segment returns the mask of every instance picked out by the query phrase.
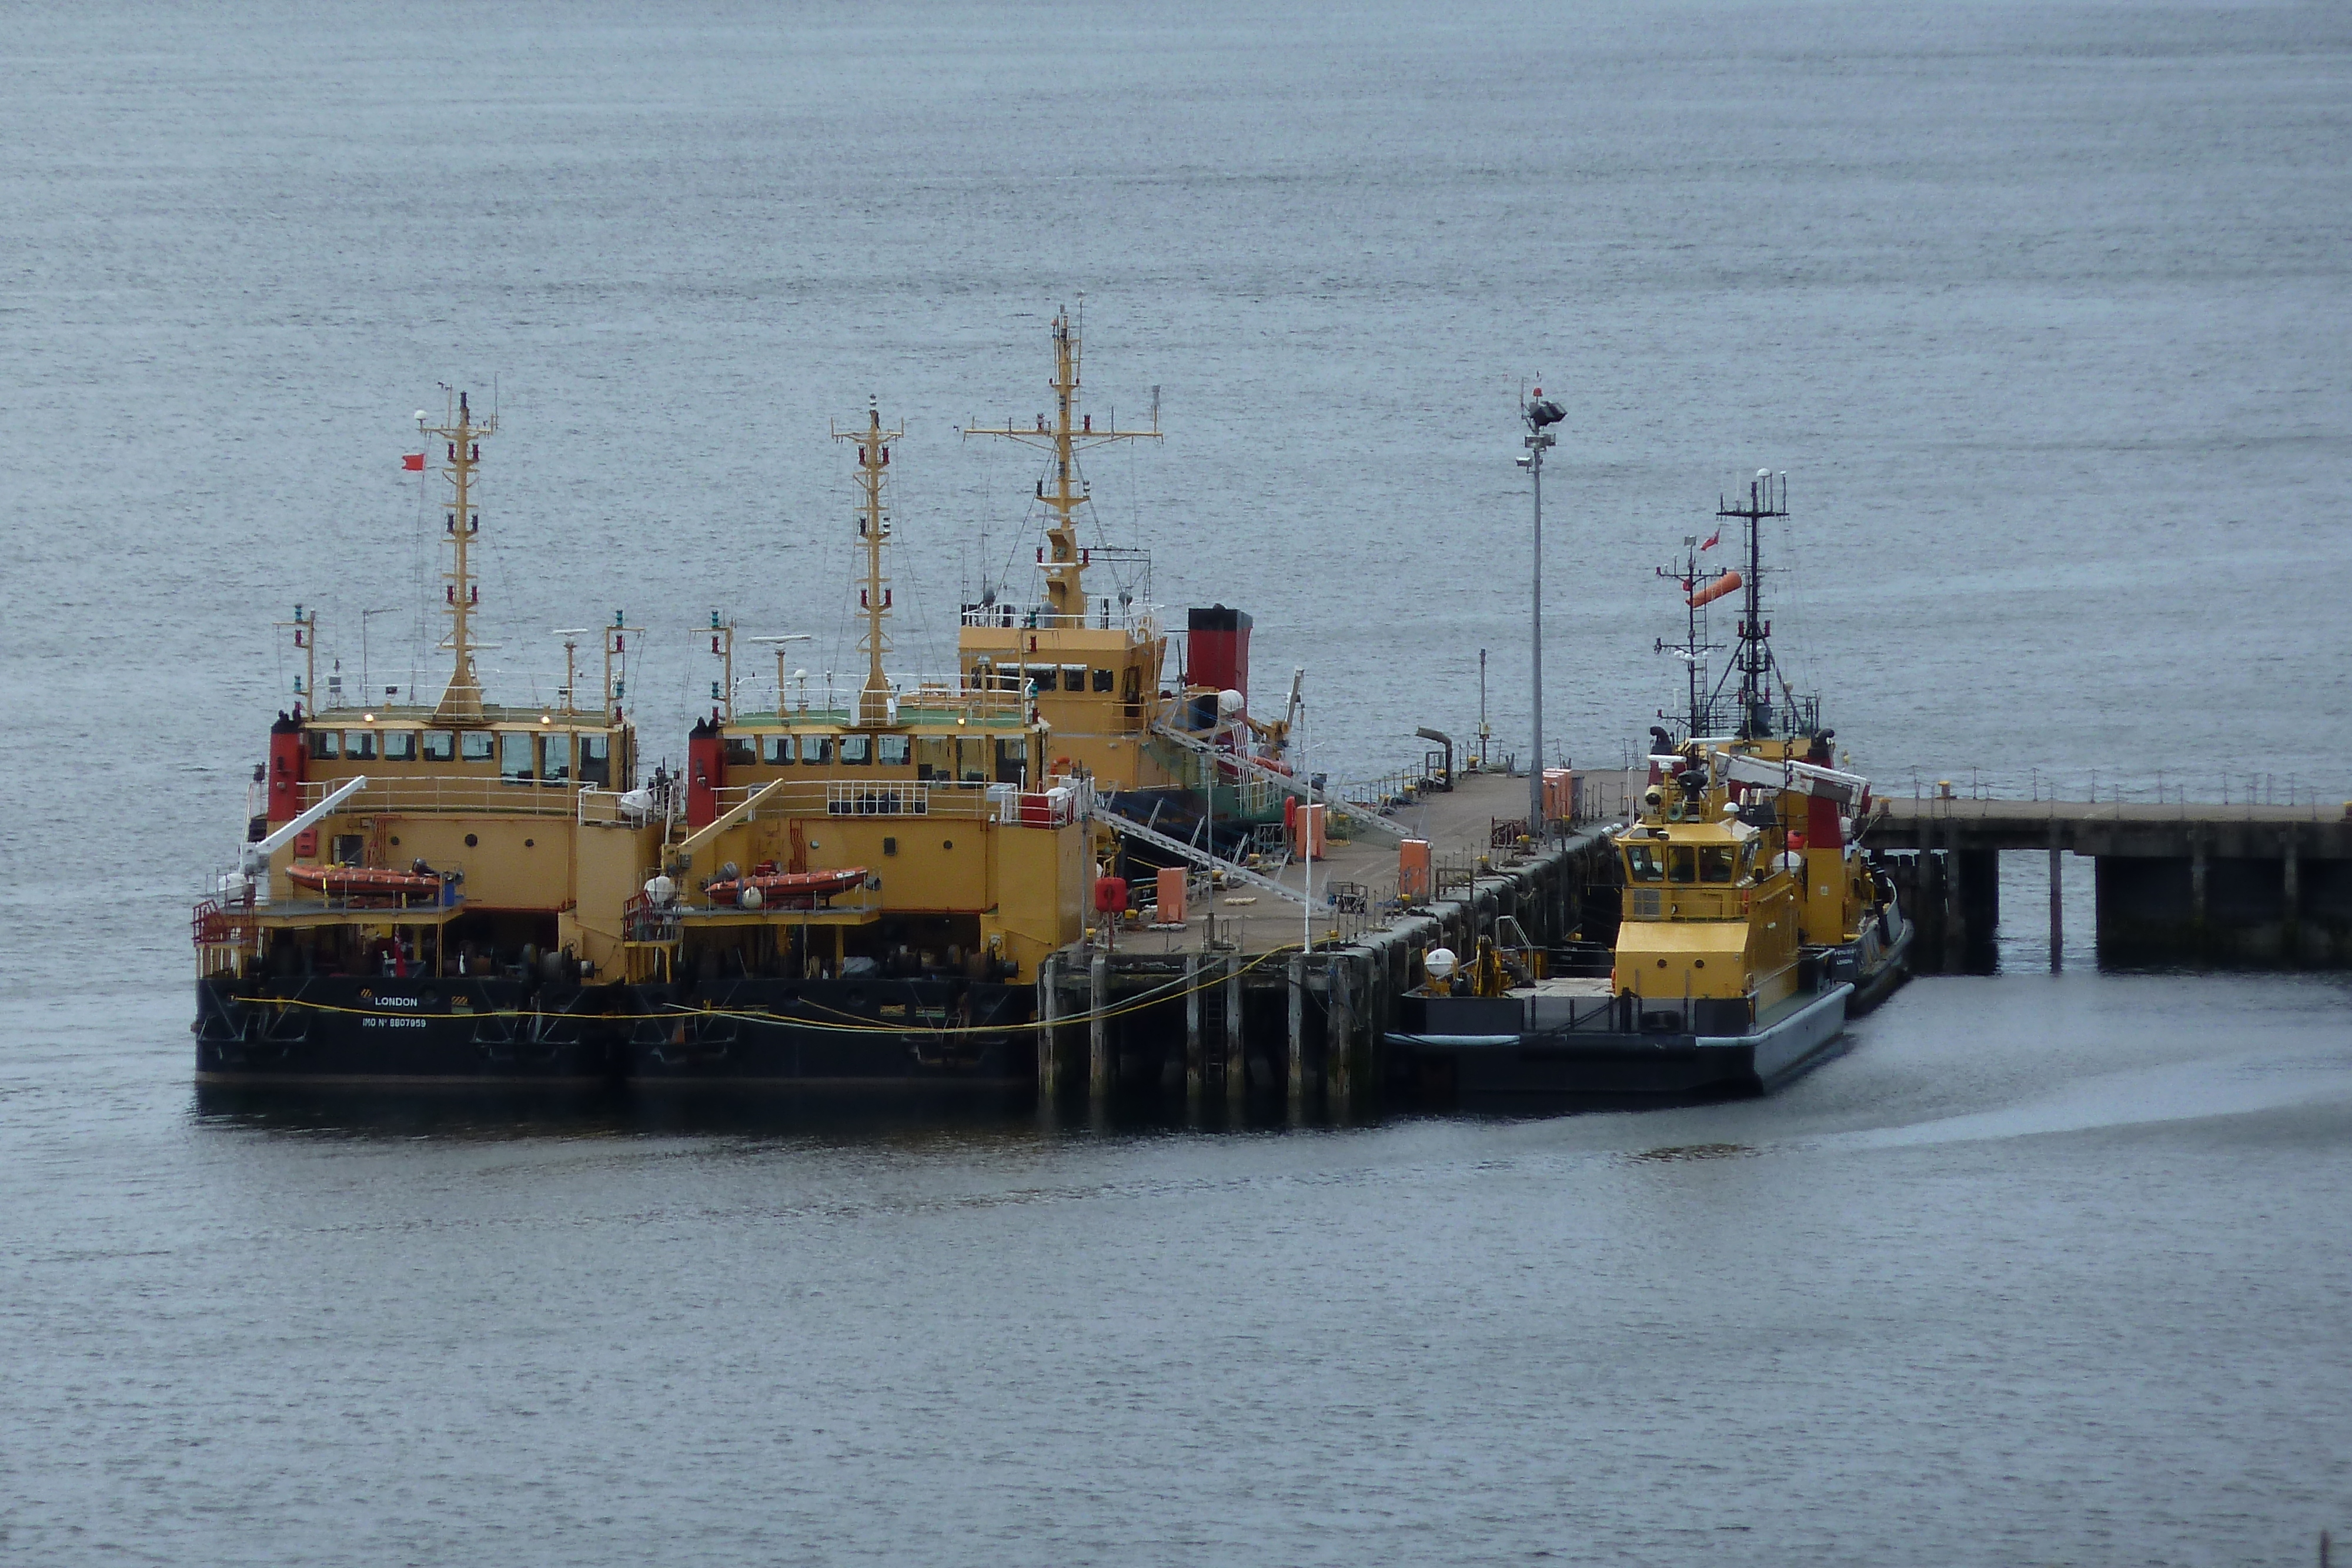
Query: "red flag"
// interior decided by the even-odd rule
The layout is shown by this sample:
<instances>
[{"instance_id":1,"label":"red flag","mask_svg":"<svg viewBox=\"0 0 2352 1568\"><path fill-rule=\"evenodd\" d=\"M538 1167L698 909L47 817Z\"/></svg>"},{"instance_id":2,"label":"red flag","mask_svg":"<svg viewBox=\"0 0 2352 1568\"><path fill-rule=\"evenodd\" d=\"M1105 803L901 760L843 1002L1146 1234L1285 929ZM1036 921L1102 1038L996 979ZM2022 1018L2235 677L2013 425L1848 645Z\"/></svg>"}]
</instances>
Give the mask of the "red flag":
<instances>
[{"instance_id":1,"label":"red flag","mask_svg":"<svg viewBox=\"0 0 2352 1568\"><path fill-rule=\"evenodd\" d=\"M405 471L421 472L425 469L425 455L421 453L404 455L403 461Z\"/></svg>"},{"instance_id":2,"label":"red flag","mask_svg":"<svg viewBox=\"0 0 2352 1568\"><path fill-rule=\"evenodd\" d=\"M1722 529L1718 528L1713 535L1709 537L1700 548L1703 550L1714 548L1719 542Z\"/></svg>"}]
</instances>

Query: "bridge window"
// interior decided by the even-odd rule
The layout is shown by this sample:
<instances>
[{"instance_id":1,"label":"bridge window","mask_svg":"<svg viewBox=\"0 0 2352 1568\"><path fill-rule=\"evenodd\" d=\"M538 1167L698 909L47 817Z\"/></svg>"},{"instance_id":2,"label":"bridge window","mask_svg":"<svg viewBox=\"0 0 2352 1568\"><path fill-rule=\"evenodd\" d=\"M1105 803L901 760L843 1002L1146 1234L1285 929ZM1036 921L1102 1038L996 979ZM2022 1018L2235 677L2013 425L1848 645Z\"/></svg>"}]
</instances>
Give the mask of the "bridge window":
<instances>
[{"instance_id":1,"label":"bridge window","mask_svg":"<svg viewBox=\"0 0 2352 1568\"><path fill-rule=\"evenodd\" d=\"M1738 873L1739 881L1746 882L1753 873L1757 851L1757 841L1750 840L1740 844Z\"/></svg>"},{"instance_id":2,"label":"bridge window","mask_svg":"<svg viewBox=\"0 0 2352 1568\"><path fill-rule=\"evenodd\" d=\"M903 767L908 765L910 751L910 738L905 736L886 735L877 737L877 764L887 767Z\"/></svg>"},{"instance_id":3,"label":"bridge window","mask_svg":"<svg viewBox=\"0 0 2352 1568\"><path fill-rule=\"evenodd\" d=\"M492 731L467 731L460 733L460 759L465 762L488 762L493 758L496 737Z\"/></svg>"},{"instance_id":4,"label":"bridge window","mask_svg":"<svg viewBox=\"0 0 2352 1568\"><path fill-rule=\"evenodd\" d=\"M1667 850L1668 881L1676 883L1691 883L1696 881L1696 854L1694 847L1685 845L1669 845Z\"/></svg>"},{"instance_id":5,"label":"bridge window","mask_svg":"<svg viewBox=\"0 0 2352 1568\"><path fill-rule=\"evenodd\" d=\"M545 734L541 738L542 762L541 776L546 781L569 781L572 772L572 736L565 734Z\"/></svg>"},{"instance_id":6,"label":"bridge window","mask_svg":"<svg viewBox=\"0 0 2352 1568\"><path fill-rule=\"evenodd\" d=\"M1040 694L1052 693L1057 689L1059 683L1059 667L1053 665L1026 666L1025 674L1027 679Z\"/></svg>"},{"instance_id":7,"label":"bridge window","mask_svg":"<svg viewBox=\"0 0 2352 1568\"><path fill-rule=\"evenodd\" d=\"M1061 669L1061 683L1064 690L1073 693L1081 693L1087 689L1087 668L1083 665L1063 665Z\"/></svg>"},{"instance_id":8,"label":"bridge window","mask_svg":"<svg viewBox=\"0 0 2352 1568\"><path fill-rule=\"evenodd\" d=\"M455 754L455 734L448 731L435 730L423 732L423 758L428 762L446 763L453 760Z\"/></svg>"},{"instance_id":9,"label":"bridge window","mask_svg":"<svg viewBox=\"0 0 2352 1568\"><path fill-rule=\"evenodd\" d=\"M340 757L340 737L336 731L314 730L310 732L310 757L316 760L331 760Z\"/></svg>"},{"instance_id":10,"label":"bridge window","mask_svg":"<svg viewBox=\"0 0 2352 1568\"><path fill-rule=\"evenodd\" d=\"M985 738L962 738L958 741L960 755L959 777L964 783L986 783L989 777L989 741Z\"/></svg>"},{"instance_id":11,"label":"bridge window","mask_svg":"<svg viewBox=\"0 0 2352 1568\"><path fill-rule=\"evenodd\" d=\"M997 743L996 782L1019 785L1025 782L1028 747L1022 739L999 739Z\"/></svg>"},{"instance_id":12,"label":"bridge window","mask_svg":"<svg viewBox=\"0 0 2352 1568\"><path fill-rule=\"evenodd\" d=\"M757 760L757 748L754 737L748 736L728 735L723 737L723 755L725 763L730 766L753 766Z\"/></svg>"},{"instance_id":13,"label":"bridge window","mask_svg":"<svg viewBox=\"0 0 2352 1568\"><path fill-rule=\"evenodd\" d=\"M602 733L579 736L580 756L580 779L584 782L607 787L612 783L611 737Z\"/></svg>"},{"instance_id":14,"label":"bridge window","mask_svg":"<svg viewBox=\"0 0 2352 1568\"><path fill-rule=\"evenodd\" d=\"M1629 883L1656 883L1663 880L1663 867L1659 858L1649 845L1636 844L1626 847L1625 859Z\"/></svg>"},{"instance_id":15,"label":"bridge window","mask_svg":"<svg viewBox=\"0 0 2352 1568\"><path fill-rule=\"evenodd\" d=\"M840 760L845 766L869 766L873 760L872 737L865 735L847 735L840 737L839 746Z\"/></svg>"},{"instance_id":16,"label":"bridge window","mask_svg":"<svg viewBox=\"0 0 2352 1568\"><path fill-rule=\"evenodd\" d=\"M955 774L954 758L954 740L950 737L924 737L916 741L916 757L919 779L952 779Z\"/></svg>"},{"instance_id":17,"label":"bridge window","mask_svg":"<svg viewBox=\"0 0 2352 1568\"><path fill-rule=\"evenodd\" d=\"M768 734L761 737L761 761L769 766L790 766L793 764L793 737L790 734Z\"/></svg>"},{"instance_id":18,"label":"bridge window","mask_svg":"<svg viewBox=\"0 0 2352 1568\"><path fill-rule=\"evenodd\" d=\"M1109 694L1115 691L1115 671L1105 668L1093 669L1091 679L1091 690L1097 694Z\"/></svg>"},{"instance_id":19,"label":"bridge window","mask_svg":"<svg viewBox=\"0 0 2352 1568\"><path fill-rule=\"evenodd\" d=\"M374 732L360 730L344 732L342 739L345 758L352 760L373 760L376 752Z\"/></svg>"},{"instance_id":20,"label":"bridge window","mask_svg":"<svg viewBox=\"0 0 2352 1568\"><path fill-rule=\"evenodd\" d=\"M417 754L417 732L407 730L388 730L382 734L382 748L383 760L407 762L415 760Z\"/></svg>"},{"instance_id":21,"label":"bridge window","mask_svg":"<svg viewBox=\"0 0 2352 1568\"><path fill-rule=\"evenodd\" d=\"M499 770L501 778L510 781L528 781L534 777L533 758L535 737L527 732L506 732L499 735Z\"/></svg>"},{"instance_id":22,"label":"bridge window","mask_svg":"<svg viewBox=\"0 0 2352 1568\"><path fill-rule=\"evenodd\" d=\"M1732 845L1704 845L1698 852L1701 883L1727 884L1734 880L1735 852Z\"/></svg>"},{"instance_id":23,"label":"bridge window","mask_svg":"<svg viewBox=\"0 0 2352 1568\"><path fill-rule=\"evenodd\" d=\"M835 737L830 736L803 736L800 740L800 757L803 763L808 765L830 765L834 760Z\"/></svg>"}]
</instances>

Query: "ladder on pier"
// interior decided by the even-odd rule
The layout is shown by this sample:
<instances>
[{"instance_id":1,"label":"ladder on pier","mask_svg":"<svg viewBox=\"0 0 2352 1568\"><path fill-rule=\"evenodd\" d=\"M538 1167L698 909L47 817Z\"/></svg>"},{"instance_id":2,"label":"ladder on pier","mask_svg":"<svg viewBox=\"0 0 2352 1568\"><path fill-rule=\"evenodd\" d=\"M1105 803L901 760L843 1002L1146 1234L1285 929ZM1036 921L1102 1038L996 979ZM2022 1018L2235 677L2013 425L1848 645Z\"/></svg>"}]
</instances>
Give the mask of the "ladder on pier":
<instances>
[{"instance_id":1,"label":"ladder on pier","mask_svg":"<svg viewBox=\"0 0 2352 1568\"><path fill-rule=\"evenodd\" d=\"M1376 812L1336 798L1328 790L1317 790L1308 781L1271 768L1240 753L1221 750L1213 743L1162 723L1153 725L1153 734L1178 746L1234 767L1238 774L1256 779L1311 804L1322 804L1337 818L1382 835L1394 843L1413 835L1404 827Z\"/></svg>"}]
</instances>

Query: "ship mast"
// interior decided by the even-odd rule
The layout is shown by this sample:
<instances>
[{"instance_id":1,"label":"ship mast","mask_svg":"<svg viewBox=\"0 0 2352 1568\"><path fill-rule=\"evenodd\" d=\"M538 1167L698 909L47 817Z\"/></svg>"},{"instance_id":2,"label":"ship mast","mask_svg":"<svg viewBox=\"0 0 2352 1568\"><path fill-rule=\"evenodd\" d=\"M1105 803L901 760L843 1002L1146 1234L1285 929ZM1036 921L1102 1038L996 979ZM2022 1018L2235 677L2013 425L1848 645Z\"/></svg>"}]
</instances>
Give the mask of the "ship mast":
<instances>
[{"instance_id":1,"label":"ship mast","mask_svg":"<svg viewBox=\"0 0 2352 1568\"><path fill-rule=\"evenodd\" d=\"M479 719L483 711L482 693L475 665L470 622L479 596L469 568L469 547L479 528L479 515L471 508L470 486L479 457L478 438L496 434L496 414L477 423L470 413L467 393L458 392L455 417L441 426L429 426L420 418L420 433L446 443L446 465L454 489L453 507L446 514L445 531L453 551L451 569L446 574L446 607L451 620L452 675L435 714L437 720Z\"/></svg>"},{"instance_id":2,"label":"ship mast","mask_svg":"<svg viewBox=\"0 0 2352 1568\"><path fill-rule=\"evenodd\" d=\"M1774 663L1769 645L1770 623L1760 616L1760 520L1787 517L1785 475L1776 483L1769 470L1759 470L1750 485L1746 507L1719 502L1717 517L1743 519L1746 524L1748 562L1744 589L1744 608L1733 666L1739 674L1739 738L1766 738L1773 735L1773 688Z\"/></svg>"},{"instance_id":3,"label":"ship mast","mask_svg":"<svg viewBox=\"0 0 2352 1568\"><path fill-rule=\"evenodd\" d=\"M858 442L859 532L866 557L860 607L866 623L860 643L868 655L868 672L858 699L856 726L874 728L888 724L890 690L883 664L890 647L884 619L891 605L891 594L883 572L883 549L889 536L889 515L883 497L889 458L889 444L903 436L903 429L883 430L877 403L870 400L868 423L864 429L834 430L834 438ZM780 694L782 663L779 648Z\"/></svg>"},{"instance_id":4,"label":"ship mast","mask_svg":"<svg viewBox=\"0 0 2352 1568\"><path fill-rule=\"evenodd\" d=\"M1077 467L1077 453L1088 447L1120 441L1163 438L1158 427L1156 391L1151 429L1094 431L1090 416L1079 412L1081 338L1064 310L1054 318L1055 413L1049 426L1047 415L1039 414L1034 431L1011 426L964 429L961 434L1001 437L1045 449L1053 455L1055 465L1051 486L1041 478L1035 495L1049 509L1046 550L1041 560L1046 579L1046 604L1038 620L1039 626L1076 627L1085 625L1087 599L1082 580L1087 559L1076 543L1076 512L1089 498Z\"/></svg>"},{"instance_id":5,"label":"ship mast","mask_svg":"<svg viewBox=\"0 0 2352 1568\"><path fill-rule=\"evenodd\" d=\"M1658 576L1679 583L1686 605L1686 630L1684 643L1671 645L1659 639L1654 648L1658 653L1672 652L1685 663L1688 707L1686 738L1696 738L1709 732L1710 702L1706 689L1707 654L1721 650L1722 645L1702 641L1706 634L1697 573L1698 555L1702 548L1696 535L1685 536L1685 563L1679 574L1664 567L1655 569Z\"/></svg>"}]
</instances>

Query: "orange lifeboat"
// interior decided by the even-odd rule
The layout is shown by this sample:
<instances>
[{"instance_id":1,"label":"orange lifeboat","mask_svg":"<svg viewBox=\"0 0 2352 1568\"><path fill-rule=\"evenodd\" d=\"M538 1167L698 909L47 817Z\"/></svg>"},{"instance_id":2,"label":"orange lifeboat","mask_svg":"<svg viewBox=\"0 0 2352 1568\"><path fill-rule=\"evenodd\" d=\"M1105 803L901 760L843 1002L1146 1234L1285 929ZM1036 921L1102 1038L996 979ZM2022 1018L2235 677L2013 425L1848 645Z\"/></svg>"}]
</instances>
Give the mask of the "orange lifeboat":
<instances>
[{"instance_id":1,"label":"orange lifeboat","mask_svg":"<svg viewBox=\"0 0 2352 1568\"><path fill-rule=\"evenodd\" d=\"M704 890L714 904L752 908L768 907L807 908L822 898L859 885L866 879L867 870L861 866L814 872L769 872L713 881ZM743 895L747 890L757 895L747 903Z\"/></svg>"},{"instance_id":2,"label":"orange lifeboat","mask_svg":"<svg viewBox=\"0 0 2352 1568\"><path fill-rule=\"evenodd\" d=\"M1690 594L1686 599L1686 604L1692 608L1704 606L1739 590L1743 585L1743 579L1737 570L1727 570L1706 586Z\"/></svg>"},{"instance_id":3,"label":"orange lifeboat","mask_svg":"<svg viewBox=\"0 0 2352 1568\"><path fill-rule=\"evenodd\" d=\"M438 873L338 865L294 864L286 871L290 883L332 896L401 899L438 897L444 881Z\"/></svg>"}]
</instances>

